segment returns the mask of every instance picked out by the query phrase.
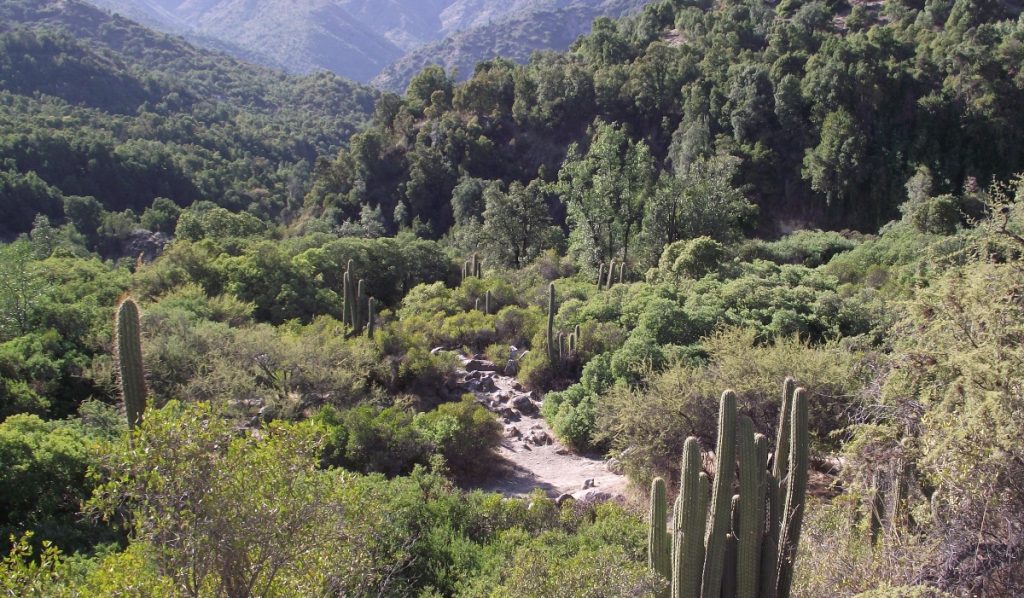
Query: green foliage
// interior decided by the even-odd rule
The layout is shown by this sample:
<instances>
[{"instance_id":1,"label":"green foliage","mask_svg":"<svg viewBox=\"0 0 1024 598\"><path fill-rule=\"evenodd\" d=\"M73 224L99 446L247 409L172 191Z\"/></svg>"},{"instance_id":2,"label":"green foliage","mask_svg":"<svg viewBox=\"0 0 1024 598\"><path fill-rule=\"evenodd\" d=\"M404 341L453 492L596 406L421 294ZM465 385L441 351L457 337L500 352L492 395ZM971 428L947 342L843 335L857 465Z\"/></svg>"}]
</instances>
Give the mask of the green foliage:
<instances>
[{"instance_id":1,"label":"green foliage","mask_svg":"<svg viewBox=\"0 0 1024 598\"><path fill-rule=\"evenodd\" d=\"M223 208L207 204L204 202L182 212L178 219L175 231L177 237L190 241L196 241L209 238L216 241L236 237L249 237L259 235L265 231L265 225L255 216L245 213L233 213Z\"/></svg>"},{"instance_id":2,"label":"green foliage","mask_svg":"<svg viewBox=\"0 0 1024 598\"><path fill-rule=\"evenodd\" d=\"M32 529L44 539L57 542L68 549L86 549L100 538L109 537L102 528L79 516L82 501L89 497L96 483L87 476L87 470L97 464L97 445L106 432L81 421L45 421L34 415L21 414L8 417L0 425L0 505L3 515L0 519L0 530L4 537Z\"/></svg>"},{"instance_id":3,"label":"green foliage","mask_svg":"<svg viewBox=\"0 0 1024 598\"><path fill-rule=\"evenodd\" d=\"M459 473L485 472L493 462L493 450L501 443L502 429L491 413L476 403L473 395L465 395L461 401L441 404L435 410L417 415L415 419L415 425L432 445L434 451L444 457L446 465Z\"/></svg>"},{"instance_id":4,"label":"green foliage","mask_svg":"<svg viewBox=\"0 0 1024 598\"><path fill-rule=\"evenodd\" d=\"M82 2L67 6L44 3L11 2L3 7L0 18L8 26L0 35L2 82L0 94L0 151L9 161L0 171L0 182L11 218L0 225L4 236L29 230L33 212L43 213L56 221L62 214L61 203L72 196L92 197L106 210L143 212L156 198L167 198L181 206L203 198L216 198L220 205L236 211L251 205L261 216L294 215L317 154L336 151L372 110L373 93L327 73L285 78L216 53L196 49L180 39L162 36L124 19L108 15ZM161 218L161 232L174 232L167 219ZM89 238L97 228L81 231ZM151 217L144 225L156 226Z\"/></svg>"},{"instance_id":5,"label":"green foliage","mask_svg":"<svg viewBox=\"0 0 1024 598\"><path fill-rule=\"evenodd\" d=\"M662 269L677 275L697 279L717 270L725 255L724 247L719 243L708 237L699 237L688 241L679 241L665 247L660 259L659 264Z\"/></svg>"},{"instance_id":6,"label":"green foliage","mask_svg":"<svg viewBox=\"0 0 1024 598\"><path fill-rule=\"evenodd\" d=\"M836 412L839 406L849 407L846 397L862 385L865 373L859 367L861 356L837 343L813 347L792 338L781 338L768 345L758 345L750 331L733 329L706 339L707 362L699 364L679 363L650 378L642 389L631 390L621 386L614 387L599 398L598 438L610 440L615 449L633 448L621 457L629 473L645 484L651 475L674 471L686 437L692 435L708 442L714 437L718 389L733 380L741 411L751 416L757 428L769 435L774 431L772 422L778 411L777 380L791 371L811 395L810 430L818 447L830 443L829 432L847 425L847 420Z\"/></svg>"}]
</instances>

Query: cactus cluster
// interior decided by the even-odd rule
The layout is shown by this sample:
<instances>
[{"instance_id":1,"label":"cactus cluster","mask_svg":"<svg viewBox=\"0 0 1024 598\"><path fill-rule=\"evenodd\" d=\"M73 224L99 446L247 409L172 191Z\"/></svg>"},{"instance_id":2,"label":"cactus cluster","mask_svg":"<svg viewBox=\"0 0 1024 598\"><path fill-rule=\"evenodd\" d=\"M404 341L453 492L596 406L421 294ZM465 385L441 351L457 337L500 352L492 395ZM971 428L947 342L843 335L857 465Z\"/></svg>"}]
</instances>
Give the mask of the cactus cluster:
<instances>
[{"instance_id":1,"label":"cactus cluster","mask_svg":"<svg viewBox=\"0 0 1024 598\"><path fill-rule=\"evenodd\" d=\"M878 542L887 523L890 530L895 534L899 528L910 524L910 514L907 506L910 475L905 459L897 459L889 464L888 471L879 468L873 473L871 487L868 494L869 528L871 540L874 545ZM937 493L932 498L936 500Z\"/></svg>"},{"instance_id":2,"label":"cactus cluster","mask_svg":"<svg viewBox=\"0 0 1024 598\"><path fill-rule=\"evenodd\" d=\"M473 277L482 278L482 261L478 259L478 255L474 253L469 260L464 262L462 270L462 281L465 282L468 278Z\"/></svg>"},{"instance_id":3,"label":"cactus cluster","mask_svg":"<svg viewBox=\"0 0 1024 598\"><path fill-rule=\"evenodd\" d=\"M361 334L365 329L368 336L372 337L375 331L376 301L373 297L367 297L364 280L359 278L356 282L352 260L348 260L343 277L342 302L342 320L345 325L349 326L353 334ZM366 308L365 314L363 310L364 304Z\"/></svg>"},{"instance_id":4,"label":"cactus cluster","mask_svg":"<svg viewBox=\"0 0 1024 598\"><path fill-rule=\"evenodd\" d=\"M714 485L701 470L701 455L697 438L689 437L684 444L680 490L674 505L672 529L668 531L664 480L658 478L652 483L648 553L651 569L671 581L671 589L661 595L676 598L788 598L793 580L793 566L803 518L809 456L808 405L805 389L796 389L792 379L786 379L773 467L768 471L768 442L765 436L755 433L750 418L736 415L736 395L730 390L722 395L719 416ZM737 456L739 464L738 494L733 495Z\"/></svg>"},{"instance_id":5,"label":"cactus cluster","mask_svg":"<svg viewBox=\"0 0 1024 598\"><path fill-rule=\"evenodd\" d=\"M610 289L616 282L622 284L625 279L625 263L612 261L607 266L602 262L599 266L597 281L597 285L599 289Z\"/></svg>"},{"instance_id":6,"label":"cactus cluster","mask_svg":"<svg viewBox=\"0 0 1024 598\"><path fill-rule=\"evenodd\" d=\"M120 383L127 421L131 429L141 424L146 404L146 390L142 358L139 309L135 301L130 298L125 298L118 305L116 315L115 334L116 354L120 377Z\"/></svg>"},{"instance_id":7,"label":"cactus cluster","mask_svg":"<svg viewBox=\"0 0 1024 598\"><path fill-rule=\"evenodd\" d=\"M580 325L575 326L574 331L568 335L554 330L554 316L556 312L555 286L553 282L549 284L548 313L546 334L547 344L547 350L549 361L552 365L563 363L577 352L580 338Z\"/></svg>"}]
</instances>

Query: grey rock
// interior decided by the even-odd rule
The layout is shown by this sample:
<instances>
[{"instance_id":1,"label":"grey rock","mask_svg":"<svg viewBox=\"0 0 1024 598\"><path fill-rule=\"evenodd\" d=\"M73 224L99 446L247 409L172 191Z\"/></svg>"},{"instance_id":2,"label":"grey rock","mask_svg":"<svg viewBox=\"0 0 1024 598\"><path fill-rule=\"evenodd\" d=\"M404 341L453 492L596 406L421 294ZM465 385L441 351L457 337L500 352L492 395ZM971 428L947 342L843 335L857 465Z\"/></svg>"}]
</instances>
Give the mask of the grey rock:
<instances>
[{"instance_id":1,"label":"grey rock","mask_svg":"<svg viewBox=\"0 0 1024 598\"><path fill-rule=\"evenodd\" d=\"M472 359L465 364L465 370L472 372L476 371L485 372L497 372L498 368L494 363L480 359Z\"/></svg>"},{"instance_id":2,"label":"grey rock","mask_svg":"<svg viewBox=\"0 0 1024 598\"><path fill-rule=\"evenodd\" d=\"M577 501L591 504L611 501L621 499L621 495L617 495L604 491L591 488L591 489L576 492L571 495Z\"/></svg>"},{"instance_id":3,"label":"grey rock","mask_svg":"<svg viewBox=\"0 0 1024 598\"><path fill-rule=\"evenodd\" d=\"M537 407L528 395L520 395L512 399L512 406L525 415L535 415L538 411Z\"/></svg>"}]
</instances>

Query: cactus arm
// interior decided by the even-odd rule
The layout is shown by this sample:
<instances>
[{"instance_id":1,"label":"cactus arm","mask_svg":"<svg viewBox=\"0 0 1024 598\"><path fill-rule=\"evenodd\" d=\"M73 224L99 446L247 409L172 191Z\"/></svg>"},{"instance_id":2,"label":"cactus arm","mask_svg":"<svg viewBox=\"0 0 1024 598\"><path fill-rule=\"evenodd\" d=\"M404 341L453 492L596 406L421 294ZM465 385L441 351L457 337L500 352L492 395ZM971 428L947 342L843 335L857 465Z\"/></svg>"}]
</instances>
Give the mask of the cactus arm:
<instances>
[{"instance_id":1,"label":"cactus arm","mask_svg":"<svg viewBox=\"0 0 1024 598\"><path fill-rule=\"evenodd\" d=\"M720 598L722 577L724 565L726 535L729 525L730 515L729 511L732 491L732 483L735 471L736 394L732 391L728 390L723 393L721 400L717 443L716 468L711 505L710 521L705 544L706 548L703 572L701 598Z\"/></svg>"},{"instance_id":2,"label":"cactus arm","mask_svg":"<svg viewBox=\"0 0 1024 598\"><path fill-rule=\"evenodd\" d=\"M667 506L666 487L664 479L658 477L653 480L650 495L649 529L648 548L648 564L652 570L666 579L671 579L671 573L669 561L669 550L667 544ZM662 597L668 593L661 593Z\"/></svg>"},{"instance_id":3,"label":"cactus arm","mask_svg":"<svg viewBox=\"0 0 1024 598\"><path fill-rule=\"evenodd\" d=\"M758 500L760 496L758 472L764 470L764 463L759 462L752 421L748 416L740 416L738 420L737 428L740 475L740 505L738 526L734 528L734 535L737 541L737 576L736 595L740 598L757 598L757 579L760 566L760 555L758 549L760 542L761 530L758 526L763 506Z\"/></svg>"},{"instance_id":4,"label":"cactus arm","mask_svg":"<svg viewBox=\"0 0 1024 598\"><path fill-rule=\"evenodd\" d=\"M794 565L804 514L809 463L808 402L807 391L801 387L794 392L791 419L789 475L779 546L779 558L777 588L778 598L789 598L793 580Z\"/></svg>"},{"instance_id":5,"label":"cactus arm","mask_svg":"<svg viewBox=\"0 0 1024 598\"><path fill-rule=\"evenodd\" d=\"M704 555L704 533L706 518L708 477L700 471L700 451L697 439L689 436L684 445L680 491L676 521L677 538L674 544L679 554L674 556L675 567L673 581L674 593L673 598L697 598L700 594L701 578Z\"/></svg>"},{"instance_id":6,"label":"cactus arm","mask_svg":"<svg viewBox=\"0 0 1024 598\"><path fill-rule=\"evenodd\" d=\"M547 327L546 333L548 356L550 364L555 362L555 345L554 326L555 304L555 286L553 282L549 284L548 310Z\"/></svg>"}]
</instances>

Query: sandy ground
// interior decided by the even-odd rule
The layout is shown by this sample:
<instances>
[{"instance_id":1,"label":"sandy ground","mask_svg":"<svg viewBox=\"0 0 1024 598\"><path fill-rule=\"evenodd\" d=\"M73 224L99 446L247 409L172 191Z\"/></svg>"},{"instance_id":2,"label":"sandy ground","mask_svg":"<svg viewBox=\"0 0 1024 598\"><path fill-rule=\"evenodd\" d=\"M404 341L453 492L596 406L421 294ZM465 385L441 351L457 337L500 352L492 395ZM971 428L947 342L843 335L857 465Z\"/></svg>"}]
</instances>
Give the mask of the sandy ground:
<instances>
[{"instance_id":1,"label":"sandy ground","mask_svg":"<svg viewBox=\"0 0 1024 598\"><path fill-rule=\"evenodd\" d=\"M498 372L468 372L464 370L459 372L463 377L479 376L479 380L471 379L465 381L465 389L473 393L481 404L492 411L505 428L505 434L490 476L477 480L473 487L514 497L522 497L539 488L552 498L565 494L575 494L577 498L595 497L600 493L607 493L612 498L625 495L627 486L627 477L609 471L606 461L576 454L557 441L549 426L538 413L521 413L533 409L512 410L512 404L517 401L523 405L523 396L529 396L515 380ZM467 358L462 358L463 364L494 368L493 364L485 361L473 362ZM531 398L532 405L539 410L540 403Z\"/></svg>"}]
</instances>

